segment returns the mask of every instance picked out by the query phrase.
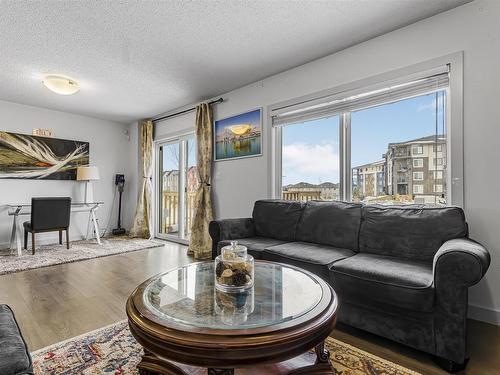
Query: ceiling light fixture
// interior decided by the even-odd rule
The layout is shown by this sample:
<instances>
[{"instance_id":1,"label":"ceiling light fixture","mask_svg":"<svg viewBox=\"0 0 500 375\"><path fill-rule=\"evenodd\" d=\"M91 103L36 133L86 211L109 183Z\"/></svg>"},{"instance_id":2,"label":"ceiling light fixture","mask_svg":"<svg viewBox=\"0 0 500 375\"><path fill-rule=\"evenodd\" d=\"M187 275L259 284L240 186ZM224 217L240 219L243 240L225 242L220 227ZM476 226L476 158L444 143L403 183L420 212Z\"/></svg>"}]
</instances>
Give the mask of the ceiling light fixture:
<instances>
[{"instance_id":1,"label":"ceiling light fixture","mask_svg":"<svg viewBox=\"0 0 500 375\"><path fill-rule=\"evenodd\" d=\"M65 76L59 75L48 75L43 78L42 82L45 87L54 92L61 95L71 95L77 93L80 89L78 82L71 78Z\"/></svg>"}]
</instances>

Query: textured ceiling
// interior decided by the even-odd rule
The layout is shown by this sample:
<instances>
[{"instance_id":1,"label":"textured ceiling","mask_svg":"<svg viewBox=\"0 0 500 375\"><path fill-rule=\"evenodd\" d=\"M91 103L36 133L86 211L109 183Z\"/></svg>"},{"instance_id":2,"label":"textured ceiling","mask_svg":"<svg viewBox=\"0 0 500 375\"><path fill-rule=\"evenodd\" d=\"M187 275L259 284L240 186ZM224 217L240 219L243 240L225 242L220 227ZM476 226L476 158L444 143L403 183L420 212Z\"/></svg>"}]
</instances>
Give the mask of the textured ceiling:
<instances>
[{"instance_id":1,"label":"textured ceiling","mask_svg":"<svg viewBox=\"0 0 500 375\"><path fill-rule=\"evenodd\" d=\"M186 1L88 1L48 0L42 1L0 0L0 99L124 122L154 115L190 103L217 95L326 55L468 2L468 0L322 0ZM73 96L60 96L46 90L41 83L41 77L48 73L62 73L80 81L81 91Z\"/></svg>"}]
</instances>

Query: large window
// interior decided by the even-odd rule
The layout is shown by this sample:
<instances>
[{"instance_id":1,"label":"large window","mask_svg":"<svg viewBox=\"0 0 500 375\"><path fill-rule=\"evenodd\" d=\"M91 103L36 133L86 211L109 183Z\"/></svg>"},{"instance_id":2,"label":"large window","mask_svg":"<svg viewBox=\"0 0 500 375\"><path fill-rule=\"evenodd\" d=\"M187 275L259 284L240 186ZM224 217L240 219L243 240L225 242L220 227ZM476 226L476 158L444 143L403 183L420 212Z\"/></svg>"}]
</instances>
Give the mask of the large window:
<instances>
[{"instance_id":1,"label":"large window","mask_svg":"<svg viewBox=\"0 0 500 375\"><path fill-rule=\"evenodd\" d=\"M443 128L444 102L445 90L436 92L352 112L351 117L351 161L354 174L365 174L364 185L353 181L352 200L357 201L383 203L430 203L435 204L446 203L443 191L437 191L434 187L435 181L433 174L436 157L442 155L442 151L437 151L436 144L441 147L446 145L445 129ZM367 182L368 177L378 182L378 186ZM419 184L415 189L411 188L414 183Z\"/></svg>"},{"instance_id":2,"label":"large window","mask_svg":"<svg viewBox=\"0 0 500 375\"><path fill-rule=\"evenodd\" d=\"M281 198L305 201L313 199L326 200L342 199L365 203L394 204L450 204L448 197L449 167L446 162L450 147L447 131L447 119L449 115L449 75L447 70L436 74L397 84L393 86L364 92L358 89L355 95L314 100L310 107L302 103L296 109L291 106L271 110L276 142L276 191Z\"/></svg>"},{"instance_id":3,"label":"large window","mask_svg":"<svg viewBox=\"0 0 500 375\"><path fill-rule=\"evenodd\" d=\"M339 116L332 117L292 124L282 127L282 195L284 199L297 200L301 201L314 199L329 200L339 200L340 165L339 160Z\"/></svg>"}]
</instances>

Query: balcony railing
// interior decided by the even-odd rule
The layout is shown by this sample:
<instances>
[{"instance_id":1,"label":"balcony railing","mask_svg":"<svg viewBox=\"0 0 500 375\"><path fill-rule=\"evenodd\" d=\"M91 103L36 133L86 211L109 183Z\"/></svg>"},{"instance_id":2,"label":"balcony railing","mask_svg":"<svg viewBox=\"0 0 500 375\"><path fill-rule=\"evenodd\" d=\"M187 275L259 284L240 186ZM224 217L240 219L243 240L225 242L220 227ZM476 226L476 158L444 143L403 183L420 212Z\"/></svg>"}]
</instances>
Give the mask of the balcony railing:
<instances>
[{"instance_id":1,"label":"balcony railing","mask_svg":"<svg viewBox=\"0 0 500 375\"><path fill-rule=\"evenodd\" d=\"M321 199L321 190L303 191L287 190L289 191L283 191L282 196L283 194L283 199L287 200L304 201L302 202L313 200L317 200Z\"/></svg>"},{"instance_id":2,"label":"balcony railing","mask_svg":"<svg viewBox=\"0 0 500 375\"><path fill-rule=\"evenodd\" d=\"M166 234L171 233L175 233L179 231L178 221L179 217L179 195L177 191L163 191L162 202L161 232ZM186 201L185 226L186 236L190 233L195 211L195 192L186 192Z\"/></svg>"}]
</instances>

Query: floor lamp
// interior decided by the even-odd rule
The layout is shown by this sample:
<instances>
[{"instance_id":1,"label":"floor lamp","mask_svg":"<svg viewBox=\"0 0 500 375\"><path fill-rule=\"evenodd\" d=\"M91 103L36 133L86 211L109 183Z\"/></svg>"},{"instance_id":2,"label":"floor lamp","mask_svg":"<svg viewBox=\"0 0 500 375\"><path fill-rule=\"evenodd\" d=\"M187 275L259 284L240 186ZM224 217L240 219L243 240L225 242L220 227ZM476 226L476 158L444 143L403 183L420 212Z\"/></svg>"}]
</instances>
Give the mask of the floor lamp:
<instances>
[{"instance_id":1,"label":"floor lamp","mask_svg":"<svg viewBox=\"0 0 500 375\"><path fill-rule=\"evenodd\" d=\"M99 169L95 166L87 166L85 167L77 167L77 181L86 181L85 190L85 203L94 203L92 180L99 180Z\"/></svg>"}]
</instances>

